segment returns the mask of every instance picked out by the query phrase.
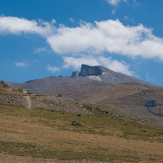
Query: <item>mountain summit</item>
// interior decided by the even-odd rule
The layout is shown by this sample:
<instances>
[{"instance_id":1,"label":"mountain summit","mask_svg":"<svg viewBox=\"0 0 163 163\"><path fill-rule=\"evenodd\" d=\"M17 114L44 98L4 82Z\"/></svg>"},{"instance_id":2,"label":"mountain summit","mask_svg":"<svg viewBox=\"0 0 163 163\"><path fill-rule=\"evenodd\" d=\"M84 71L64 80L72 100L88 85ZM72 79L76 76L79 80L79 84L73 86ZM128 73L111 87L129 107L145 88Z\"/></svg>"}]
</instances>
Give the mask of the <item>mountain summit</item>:
<instances>
[{"instance_id":1,"label":"mountain summit","mask_svg":"<svg viewBox=\"0 0 163 163\"><path fill-rule=\"evenodd\" d=\"M101 66L90 66L82 64L81 69L81 73L80 71L79 76L92 76L95 75L93 76L103 75L101 74L105 71L103 71Z\"/></svg>"},{"instance_id":2,"label":"mountain summit","mask_svg":"<svg viewBox=\"0 0 163 163\"><path fill-rule=\"evenodd\" d=\"M153 84L145 82L127 75L115 72L109 69L102 66L91 66L82 64L80 72L76 71L73 72L71 77L54 77L54 76L46 78L35 80L30 81L23 83L19 83L5 82L7 83L9 87L16 88L23 88L27 89L32 93L37 93L46 92L52 90L52 89L61 87L66 86L66 87L71 86L76 86L88 84L108 83L123 83L134 82L146 85L150 85L152 86Z\"/></svg>"},{"instance_id":3,"label":"mountain summit","mask_svg":"<svg viewBox=\"0 0 163 163\"><path fill-rule=\"evenodd\" d=\"M102 74L104 71L104 67L100 66L91 66L83 64L82 63L81 70L80 72L76 71L73 72L71 77L75 77L82 76L80 77L91 76L97 76L102 75Z\"/></svg>"},{"instance_id":4,"label":"mountain summit","mask_svg":"<svg viewBox=\"0 0 163 163\"><path fill-rule=\"evenodd\" d=\"M76 71L73 72L71 77L74 78L78 78L82 79L85 78L86 80L99 81L97 82L108 83L119 83L136 82L142 84L153 85L153 84L145 82L140 80L124 74L115 72L109 69L102 66L91 66L83 64L82 64L80 72Z\"/></svg>"}]
</instances>

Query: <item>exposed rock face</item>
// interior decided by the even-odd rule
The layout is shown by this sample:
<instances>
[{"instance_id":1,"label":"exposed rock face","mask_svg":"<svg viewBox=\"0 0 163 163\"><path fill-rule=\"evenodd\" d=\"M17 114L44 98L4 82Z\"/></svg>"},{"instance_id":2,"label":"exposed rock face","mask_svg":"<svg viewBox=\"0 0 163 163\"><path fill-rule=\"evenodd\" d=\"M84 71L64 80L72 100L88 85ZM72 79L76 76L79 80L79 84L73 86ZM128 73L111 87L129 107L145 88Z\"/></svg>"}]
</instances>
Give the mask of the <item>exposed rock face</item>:
<instances>
[{"instance_id":1,"label":"exposed rock face","mask_svg":"<svg viewBox=\"0 0 163 163\"><path fill-rule=\"evenodd\" d=\"M2 80L1 82L0 80L0 86L7 87L9 86Z\"/></svg>"},{"instance_id":2,"label":"exposed rock face","mask_svg":"<svg viewBox=\"0 0 163 163\"><path fill-rule=\"evenodd\" d=\"M81 69L81 73L80 71L79 76L84 76L82 77L87 76L93 76L94 75L95 76L102 75L103 70L99 67L101 66L90 66L82 64Z\"/></svg>"},{"instance_id":3,"label":"exposed rock face","mask_svg":"<svg viewBox=\"0 0 163 163\"><path fill-rule=\"evenodd\" d=\"M72 78L77 77L78 77L78 76L80 72L76 71L74 71L71 76Z\"/></svg>"}]
</instances>

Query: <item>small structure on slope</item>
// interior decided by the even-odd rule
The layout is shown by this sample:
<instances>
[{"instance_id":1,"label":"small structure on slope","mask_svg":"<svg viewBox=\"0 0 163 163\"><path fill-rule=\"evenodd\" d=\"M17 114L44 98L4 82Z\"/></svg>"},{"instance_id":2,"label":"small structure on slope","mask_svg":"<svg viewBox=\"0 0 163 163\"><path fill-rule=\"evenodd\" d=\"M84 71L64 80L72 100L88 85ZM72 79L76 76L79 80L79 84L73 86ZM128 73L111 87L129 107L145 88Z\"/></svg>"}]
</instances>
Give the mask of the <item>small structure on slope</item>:
<instances>
[{"instance_id":1,"label":"small structure on slope","mask_svg":"<svg viewBox=\"0 0 163 163\"><path fill-rule=\"evenodd\" d=\"M148 100L145 105L147 107L153 107L157 106L157 104L155 100Z\"/></svg>"},{"instance_id":2,"label":"small structure on slope","mask_svg":"<svg viewBox=\"0 0 163 163\"><path fill-rule=\"evenodd\" d=\"M29 94L29 90L28 89L24 89L23 87L23 93L25 94Z\"/></svg>"}]
</instances>

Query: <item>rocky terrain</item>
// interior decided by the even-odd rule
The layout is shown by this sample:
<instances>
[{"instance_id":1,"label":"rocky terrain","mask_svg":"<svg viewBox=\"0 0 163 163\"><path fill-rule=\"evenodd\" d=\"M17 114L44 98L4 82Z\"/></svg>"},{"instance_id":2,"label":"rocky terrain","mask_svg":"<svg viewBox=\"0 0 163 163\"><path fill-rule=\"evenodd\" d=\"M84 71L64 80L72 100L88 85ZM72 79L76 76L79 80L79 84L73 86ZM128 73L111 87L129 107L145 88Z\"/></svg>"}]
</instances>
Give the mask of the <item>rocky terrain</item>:
<instances>
[{"instance_id":1,"label":"rocky terrain","mask_svg":"<svg viewBox=\"0 0 163 163\"><path fill-rule=\"evenodd\" d=\"M77 102L72 99L61 97L61 95L57 96L42 96L35 94L24 94L22 90L21 89L17 90L18 89L12 89L3 84L4 85L0 86L0 102L1 104L10 105L8 104L19 106L24 106L28 109L36 108L40 108L47 109L53 111L63 111L73 113L91 114L91 113L82 107L84 106Z\"/></svg>"}]
</instances>

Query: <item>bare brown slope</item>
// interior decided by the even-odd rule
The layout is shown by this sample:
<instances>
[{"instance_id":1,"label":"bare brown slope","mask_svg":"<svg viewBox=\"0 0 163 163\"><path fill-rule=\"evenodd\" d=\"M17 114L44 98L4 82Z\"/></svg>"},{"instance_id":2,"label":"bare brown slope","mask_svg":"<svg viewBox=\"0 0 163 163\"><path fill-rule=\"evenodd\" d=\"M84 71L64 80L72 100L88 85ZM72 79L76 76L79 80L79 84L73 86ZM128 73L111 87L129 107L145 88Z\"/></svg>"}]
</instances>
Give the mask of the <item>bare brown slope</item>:
<instances>
[{"instance_id":1,"label":"bare brown slope","mask_svg":"<svg viewBox=\"0 0 163 163\"><path fill-rule=\"evenodd\" d=\"M116 86L116 84L102 83L98 84L89 84L76 86L62 87L57 88L47 92L41 93L44 95L55 95L62 94L63 96L70 97L76 100L80 101L86 99L102 92L103 91L108 90L106 89L112 88Z\"/></svg>"},{"instance_id":2,"label":"bare brown slope","mask_svg":"<svg viewBox=\"0 0 163 163\"><path fill-rule=\"evenodd\" d=\"M99 102L110 97L110 96L113 97L113 95L120 94L120 93L125 96L129 94L134 93L133 91L137 92L138 91L145 90L148 88L144 85L142 85L138 83L134 83L116 84L105 83L101 83L99 84L88 84L80 86L76 86L64 87L57 88L47 92L46 92L42 94L47 94L54 95L61 94L64 96L70 97L80 101L87 102ZM128 94L125 93L129 92L128 93Z\"/></svg>"},{"instance_id":3,"label":"bare brown slope","mask_svg":"<svg viewBox=\"0 0 163 163\"><path fill-rule=\"evenodd\" d=\"M96 94L86 99L82 100L82 102L98 102L114 100L121 97L125 97L132 94L139 92L142 90L146 90L148 88L144 85L133 83L129 83L127 84L115 84L111 86L113 87L109 87L110 85L108 87L104 87L106 88L105 90L101 90L101 92L100 93L96 93Z\"/></svg>"}]
</instances>

